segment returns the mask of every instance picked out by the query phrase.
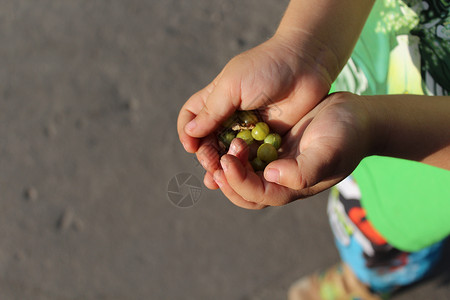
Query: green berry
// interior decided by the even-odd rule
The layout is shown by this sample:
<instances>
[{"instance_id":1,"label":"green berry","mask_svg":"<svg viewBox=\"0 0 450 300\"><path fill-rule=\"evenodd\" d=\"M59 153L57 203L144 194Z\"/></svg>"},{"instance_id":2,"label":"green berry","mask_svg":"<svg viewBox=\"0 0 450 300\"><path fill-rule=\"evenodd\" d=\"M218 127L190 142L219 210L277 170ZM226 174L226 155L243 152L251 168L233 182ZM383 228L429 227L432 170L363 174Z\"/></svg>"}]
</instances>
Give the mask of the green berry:
<instances>
[{"instance_id":1,"label":"green berry","mask_svg":"<svg viewBox=\"0 0 450 300\"><path fill-rule=\"evenodd\" d=\"M257 157L251 161L251 164L255 172L258 171L263 171L265 167L267 164L263 161Z\"/></svg>"},{"instance_id":2,"label":"green berry","mask_svg":"<svg viewBox=\"0 0 450 300\"><path fill-rule=\"evenodd\" d=\"M222 133L221 133L219 137L220 139L227 148L230 146L231 142L236 136L233 131L227 131Z\"/></svg>"},{"instance_id":3,"label":"green berry","mask_svg":"<svg viewBox=\"0 0 450 300\"><path fill-rule=\"evenodd\" d=\"M259 120L256 114L252 111L239 111L238 113L238 117L240 121L246 125L252 125L256 124Z\"/></svg>"},{"instance_id":4,"label":"green berry","mask_svg":"<svg viewBox=\"0 0 450 300\"><path fill-rule=\"evenodd\" d=\"M252 130L252 136L255 140L262 141L266 138L265 137L269 134L269 127L266 123L262 122L258 122Z\"/></svg>"},{"instance_id":5,"label":"green berry","mask_svg":"<svg viewBox=\"0 0 450 300\"><path fill-rule=\"evenodd\" d=\"M272 144L264 143L258 149L257 153L257 157L261 160L267 163L269 163L277 159L278 158L278 154L276 149Z\"/></svg>"},{"instance_id":6,"label":"green berry","mask_svg":"<svg viewBox=\"0 0 450 300\"><path fill-rule=\"evenodd\" d=\"M238 117L236 113L234 113L234 114L227 119L227 120L222 123L222 126L227 129L229 129L239 121Z\"/></svg>"},{"instance_id":7,"label":"green berry","mask_svg":"<svg viewBox=\"0 0 450 300\"><path fill-rule=\"evenodd\" d=\"M269 136L268 134L264 140L264 143L272 144L277 150L280 148L281 144L281 137L279 134L275 133L270 133Z\"/></svg>"},{"instance_id":8,"label":"green berry","mask_svg":"<svg viewBox=\"0 0 450 300\"><path fill-rule=\"evenodd\" d=\"M238 138L242 139L249 145L253 143L253 139L251 131L246 129L241 131L235 136Z\"/></svg>"}]
</instances>

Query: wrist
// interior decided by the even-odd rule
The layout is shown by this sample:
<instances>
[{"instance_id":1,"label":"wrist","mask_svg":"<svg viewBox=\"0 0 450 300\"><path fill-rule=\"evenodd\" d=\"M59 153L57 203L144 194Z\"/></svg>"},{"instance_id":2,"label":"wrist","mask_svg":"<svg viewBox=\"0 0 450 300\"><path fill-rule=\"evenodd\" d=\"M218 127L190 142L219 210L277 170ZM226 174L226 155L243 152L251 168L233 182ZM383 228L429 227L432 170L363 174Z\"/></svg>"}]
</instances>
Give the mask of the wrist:
<instances>
[{"instance_id":1,"label":"wrist","mask_svg":"<svg viewBox=\"0 0 450 300\"><path fill-rule=\"evenodd\" d=\"M330 86L338 76L342 68L345 63L340 63L338 58L329 46L318 39L308 32L293 28L285 27L280 25L276 32L272 38L277 43L296 57L296 69L299 73L303 71L305 64L310 68L326 82L326 84Z\"/></svg>"},{"instance_id":2,"label":"wrist","mask_svg":"<svg viewBox=\"0 0 450 300\"><path fill-rule=\"evenodd\" d=\"M325 0L308 1L306 0L291 0L277 30L276 35L284 37L291 44L293 49L301 54L305 53L310 55L310 60L321 69L325 70L332 82L334 81L349 58L357 41L375 0L345 0L341 1Z\"/></svg>"},{"instance_id":3,"label":"wrist","mask_svg":"<svg viewBox=\"0 0 450 300\"><path fill-rule=\"evenodd\" d=\"M365 156L378 155L384 155L387 146L391 137L391 132L390 111L389 106L386 106L384 102L377 101L369 98L365 96L358 96L360 99L360 104L364 111L367 119L367 124L366 133L368 138L367 155Z\"/></svg>"},{"instance_id":4,"label":"wrist","mask_svg":"<svg viewBox=\"0 0 450 300\"><path fill-rule=\"evenodd\" d=\"M365 104L370 114L371 134L372 138L371 155L377 155L394 157L423 162L432 165L449 169L450 165L449 155L450 151L450 135L448 129L450 110L449 97L442 96L406 95L387 95L365 96Z\"/></svg>"}]
</instances>

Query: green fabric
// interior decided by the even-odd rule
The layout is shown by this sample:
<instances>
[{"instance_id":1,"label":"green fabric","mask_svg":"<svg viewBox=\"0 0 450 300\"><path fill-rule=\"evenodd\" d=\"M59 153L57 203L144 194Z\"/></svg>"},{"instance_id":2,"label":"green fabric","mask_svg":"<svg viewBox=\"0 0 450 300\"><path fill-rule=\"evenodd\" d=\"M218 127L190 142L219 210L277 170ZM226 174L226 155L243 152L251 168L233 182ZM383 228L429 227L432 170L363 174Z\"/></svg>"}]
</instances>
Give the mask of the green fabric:
<instances>
[{"instance_id":1,"label":"green fabric","mask_svg":"<svg viewBox=\"0 0 450 300\"><path fill-rule=\"evenodd\" d=\"M361 190L362 198L362 204L366 211L367 217L373 225L386 239L390 244L404 251L417 251L423 248L441 240L450 234L450 172L445 170L415 162L392 158L373 156L363 160L353 175Z\"/></svg>"},{"instance_id":2,"label":"green fabric","mask_svg":"<svg viewBox=\"0 0 450 300\"><path fill-rule=\"evenodd\" d=\"M340 74L333 87L336 91L347 91L367 95L396 93L427 94L449 94L445 89L450 87L450 35L449 2L444 0L431 0L423 1L377 0L349 62ZM394 246L405 251L416 251L443 239L450 234L450 172L416 162L384 157L375 156L364 159L353 174L362 194L362 205L366 209L367 217L379 232ZM425 82L424 77L432 77L432 82Z\"/></svg>"}]
</instances>

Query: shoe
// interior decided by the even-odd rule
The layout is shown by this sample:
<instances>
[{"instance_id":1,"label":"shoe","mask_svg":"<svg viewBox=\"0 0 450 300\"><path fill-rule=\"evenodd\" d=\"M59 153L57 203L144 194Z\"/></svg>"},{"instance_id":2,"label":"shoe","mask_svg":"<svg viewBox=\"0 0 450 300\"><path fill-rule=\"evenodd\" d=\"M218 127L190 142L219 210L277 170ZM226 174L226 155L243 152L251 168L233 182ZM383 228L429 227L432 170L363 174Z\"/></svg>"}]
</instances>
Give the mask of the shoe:
<instances>
[{"instance_id":1,"label":"shoe","mask_svg":"<svg viewBox=\"0 0 450 300\"><path fill-rule=\"evenodd\" d=\"M359 281L347 265L343 263L340 263L323 272L314 274L314 275L302 278L293 284L290 288L288 294L288 300L383 300L387 299L387 295L377 295L370 291L368 287Z\"/></svg>"}]
</instances>

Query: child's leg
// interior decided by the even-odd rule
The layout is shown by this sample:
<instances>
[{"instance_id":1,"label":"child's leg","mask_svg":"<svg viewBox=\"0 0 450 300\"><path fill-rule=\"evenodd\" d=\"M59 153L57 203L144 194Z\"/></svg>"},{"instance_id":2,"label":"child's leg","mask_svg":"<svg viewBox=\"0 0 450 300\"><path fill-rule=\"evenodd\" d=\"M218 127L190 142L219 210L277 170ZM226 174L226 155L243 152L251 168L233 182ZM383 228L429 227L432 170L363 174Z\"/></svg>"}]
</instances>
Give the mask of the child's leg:
<instances>
[{"instance_id":1,"label":"child's leg","mask_svg":"<svg viewBox=\"0 0 450 300\"><path fill-rule=\"evenodd\" d=\"M380 300L386 297L397 288L413 283L425 277L439 259L443 245L442 241L420 251L412 253L405 252L395 248L386 241L367 220L364 209L360 205L361 192L353 179L349 177L332 189L329 197L328 212L331 226L335 237L335 241L343 262L323 272L302 278L292 285L289 291L289 300L314 300L321 299L326 300L347 299Z\"/></svg>"}]
</instances>

